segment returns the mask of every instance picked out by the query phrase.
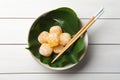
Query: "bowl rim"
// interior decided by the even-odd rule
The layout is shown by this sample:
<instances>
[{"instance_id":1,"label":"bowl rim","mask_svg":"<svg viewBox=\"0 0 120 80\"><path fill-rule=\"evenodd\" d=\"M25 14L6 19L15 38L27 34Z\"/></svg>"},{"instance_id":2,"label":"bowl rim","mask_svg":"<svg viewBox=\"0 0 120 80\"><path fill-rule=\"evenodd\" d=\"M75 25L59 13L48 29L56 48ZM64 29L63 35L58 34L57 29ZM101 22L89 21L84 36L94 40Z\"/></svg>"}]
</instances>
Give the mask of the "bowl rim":
<instances>
[{"instance_id":1,"label":"bowl rim","mask_svg":"<svg viewBox=\"0 0 120 80\"><path fill-rule=\"evenodd\" d=\"M53 70L58 70L58 71L62 70L66 70L71 68L77 65L84 57L87 51L88 45L88 36L87 31L84 36L85 49L83 54L82 55L79 60L80 61L74 64L72 64L62 67L51 67L48 65L43 63L37 58L31 53L33 52L30 52L33 58L41 65L46 68Z\"/></svg>"}]
</instances>

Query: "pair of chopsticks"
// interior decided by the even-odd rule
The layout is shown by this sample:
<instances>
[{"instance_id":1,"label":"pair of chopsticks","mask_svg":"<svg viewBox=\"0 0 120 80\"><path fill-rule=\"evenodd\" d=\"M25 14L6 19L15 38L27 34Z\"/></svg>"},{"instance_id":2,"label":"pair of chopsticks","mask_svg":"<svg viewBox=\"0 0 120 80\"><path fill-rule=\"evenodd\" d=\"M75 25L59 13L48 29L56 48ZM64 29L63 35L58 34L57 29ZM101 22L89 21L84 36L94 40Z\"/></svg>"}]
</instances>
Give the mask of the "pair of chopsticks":
<instances>
[{"instance_id":1,"label":"pair of chopsticks","mask_svg":"<svg viewBox=\"0 0 120 80\"><path fill-rule=\"evenodd\" d=\"M76 34L66 45L60 53L53 59L51 63L52 63L58 59L71 45L85 32L86 32L89 27L103 14L104 10L104 8L100 9L100 11L87 22Z\"/></svg>"}]
</instances>

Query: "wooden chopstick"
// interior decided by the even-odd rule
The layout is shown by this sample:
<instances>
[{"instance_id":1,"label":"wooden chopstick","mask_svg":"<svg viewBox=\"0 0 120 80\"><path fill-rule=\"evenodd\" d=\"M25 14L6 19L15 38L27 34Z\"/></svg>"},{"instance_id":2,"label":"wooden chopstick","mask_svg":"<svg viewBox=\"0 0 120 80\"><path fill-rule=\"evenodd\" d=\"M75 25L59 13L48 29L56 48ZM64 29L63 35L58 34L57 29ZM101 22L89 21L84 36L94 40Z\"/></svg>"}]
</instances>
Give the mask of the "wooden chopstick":
<instances>
[{"instance_id":1,"label":"wooden chopstick","mask_svg":"<svg viewBox=\"0 0 120 80\"><path fill-rule=\"evenodd\" d=\"M103 8L102 8L97 15L98 16L93 16L88 22L88 23L81 28L76 34L66 45L60 53L53 59L51 63L52 63L60 57L64 52L65 51L79 38L86 30L90 27L101 14L103 12ZM100 14L100 15L99 16L99 14Z\"/></svg>"}]
</instances>

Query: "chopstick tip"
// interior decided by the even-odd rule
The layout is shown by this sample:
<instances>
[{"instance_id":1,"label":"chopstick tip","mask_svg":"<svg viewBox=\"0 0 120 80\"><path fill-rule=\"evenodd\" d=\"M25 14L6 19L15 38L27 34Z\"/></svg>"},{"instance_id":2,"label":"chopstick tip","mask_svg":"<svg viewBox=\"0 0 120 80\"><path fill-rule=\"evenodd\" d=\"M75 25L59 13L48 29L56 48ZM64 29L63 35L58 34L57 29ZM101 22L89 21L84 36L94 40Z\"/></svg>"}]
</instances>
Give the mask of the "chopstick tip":
<instances>
[{"instance_id":1,"label":"chopstick tip","mask_svg":"<svg viewBox=\"0 0 120 80\"><path fill-rule=\"evenodd\" d=\"M103 6L95 16L95 20L99 18L104 12L104 8Z\"/></svg>"},{"instance_id":2,"label":"chopstick tip","mask_svg":"<svg viewBox=\"0 0 120 80\"><path fill-rule=\"evenodd\" d=\"M55 60L54 59L50 62L53 63Z\"/></svg>"}]
</instances>

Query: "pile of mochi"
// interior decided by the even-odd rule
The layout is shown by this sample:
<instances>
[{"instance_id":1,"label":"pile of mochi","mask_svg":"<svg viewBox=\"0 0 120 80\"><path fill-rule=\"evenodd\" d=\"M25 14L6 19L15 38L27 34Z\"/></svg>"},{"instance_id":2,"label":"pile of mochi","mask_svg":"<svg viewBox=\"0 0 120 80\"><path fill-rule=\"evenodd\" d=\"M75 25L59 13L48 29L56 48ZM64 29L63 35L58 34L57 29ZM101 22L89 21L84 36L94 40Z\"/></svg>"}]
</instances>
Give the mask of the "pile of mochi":
<instances>
[{"instance_id":1,"label":"pile of mochi","mask_svg":"<svg viewBox=\"0 0 120 80\"><path fill-rule=\"evenodd\" d=\"M57 54L59 54L65 46L70 40L71 39L71 35L69 33L63 32L62 31L61 27L59 26L52 26L49 31L50 32L45 31L41 32L38 37L38 41L42 44L41 45L39 49L39 52L42 56L49 57L53 52Z\"/></svg>"}]
</instances>

